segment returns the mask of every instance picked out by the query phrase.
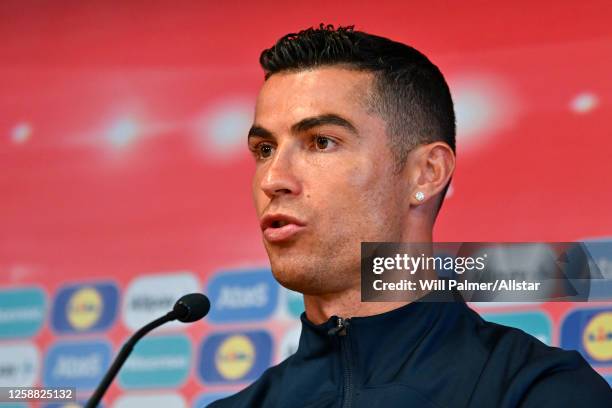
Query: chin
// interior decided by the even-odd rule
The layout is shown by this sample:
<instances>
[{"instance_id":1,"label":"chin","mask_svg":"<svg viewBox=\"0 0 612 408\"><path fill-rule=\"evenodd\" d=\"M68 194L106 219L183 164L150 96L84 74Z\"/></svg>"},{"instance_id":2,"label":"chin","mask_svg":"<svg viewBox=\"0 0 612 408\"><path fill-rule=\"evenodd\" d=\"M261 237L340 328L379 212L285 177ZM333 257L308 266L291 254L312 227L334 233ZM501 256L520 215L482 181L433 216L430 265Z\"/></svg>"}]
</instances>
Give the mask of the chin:
<instances>
[{"instance_id":1,"label":"chin","mask_svg":"<svg viewBox=\"0 0 612 408\"><path fill-rule=\"evenodd\" d=\"M301 267L286 261L278 262L271 261L271 268L273 276L279 283L279 284L288 289L302 293L309 286L308 279L308 271L309 269L306 265Z\"/></svg>"}]
</instances>

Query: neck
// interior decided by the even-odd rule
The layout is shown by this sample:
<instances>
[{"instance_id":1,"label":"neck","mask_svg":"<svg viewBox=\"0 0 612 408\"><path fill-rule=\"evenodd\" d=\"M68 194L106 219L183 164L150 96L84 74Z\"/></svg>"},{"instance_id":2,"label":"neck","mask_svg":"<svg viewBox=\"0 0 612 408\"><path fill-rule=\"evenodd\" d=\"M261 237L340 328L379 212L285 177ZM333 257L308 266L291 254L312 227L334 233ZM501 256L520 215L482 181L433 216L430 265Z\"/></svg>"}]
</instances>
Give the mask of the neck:
<instances>
[{"instance_id":1,"label":"neck","mask_svg":"<svg viewBox=\"0 0 612 408\"><path fill-rule=\"evenodd\" d=\"M361 302L361 288L359 284L348 288L340 292L312 295L304 294L304 302L306 315L309 321L315 324L320 324L327 321L330 317L334 315L345 318L370 316L387 312L403 306L427 294L427 291L421 291L411 294L406 301L398 302ZM425 228L426 225L420 225L421 228L407 228L406 231L412 231L412 233L406 233L402 235L401 241L406 243L415 242L432 242L431 228ZM422 272L421 278L427 279L438 278L435 271L427 270ZM431 246L427 249L425 249L426 255L430 255L433 251ZM355 272L360 274L360 271Z\"/></svg>"},{"instance_id":2,"label":"neck","mask_svg":"<svg viewBox=\"0 0 612 408\"><path fill-rule=\"evenodd\" d=\"M341 293L322 295L304 295L304 300L306 315L309 321L315 324L320 324L326 322L331 316L336 315L345 318L375 315L389 311L410 303L411 302L361 302L361 297L360 288L356 288Z\"/></svg>"}]
</instances>

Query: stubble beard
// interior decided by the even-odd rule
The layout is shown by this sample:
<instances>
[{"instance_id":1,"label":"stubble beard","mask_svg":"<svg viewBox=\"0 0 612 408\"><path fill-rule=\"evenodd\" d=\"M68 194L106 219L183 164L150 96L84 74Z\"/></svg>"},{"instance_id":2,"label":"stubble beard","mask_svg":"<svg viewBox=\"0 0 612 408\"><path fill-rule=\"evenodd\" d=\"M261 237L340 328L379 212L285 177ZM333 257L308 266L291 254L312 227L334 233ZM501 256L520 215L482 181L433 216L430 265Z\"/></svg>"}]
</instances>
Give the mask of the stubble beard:
<instances>
[{"instance_id":1,"label":"stubble beard","mask_svg":"<svg viewBox=\"0 0 612 408\"><path fill-rule=\"evenodd\" d=\"M307 245L302 244L295 248L282 248L266 245L273 275L278 282L286 288L307 295L321 295L342 292L360 283L360 242L351 242L340 240L333 243L319 241L315 244Z\"/></svg>"}]
</instances>

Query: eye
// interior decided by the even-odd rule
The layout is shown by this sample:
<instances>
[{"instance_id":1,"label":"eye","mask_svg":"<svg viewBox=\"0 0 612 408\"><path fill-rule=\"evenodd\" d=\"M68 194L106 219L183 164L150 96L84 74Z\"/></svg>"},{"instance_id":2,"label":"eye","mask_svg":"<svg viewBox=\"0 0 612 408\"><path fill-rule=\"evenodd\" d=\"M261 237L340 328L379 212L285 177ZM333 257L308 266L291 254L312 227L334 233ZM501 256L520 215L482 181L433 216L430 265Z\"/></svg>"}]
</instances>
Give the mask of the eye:
<instances>
[{"instance_id":1,"label":"eye","mask_svg":"<svg viewBox=\"0 0 612 408\"><path fill-rule=\"evenodd\" d=\"M273 153L274 149L274 148L271 144L265 143L260 143L257 147L257 153L259 157L263 159L271 157Z\"/></svg>"},{"instance_id":2,"label":"eye","mask_svg":"<svg viewBox=\"0 0 612 408\"><path fill-rule=\"evenodd\" d=\"M261 142L249 148L255 157L256 160L263 160L271 157L274 152L274 147L271 143Z\"/></svg>"},{"instance_id":3,"label":"eye","mask_svg":"<svg viewBox=\"0 0 612 408\"><path fill-rule=\"evenodd\" d=\"M329 148L333 146L336 142L330 138L329 138L325 136L319 136L321 135L314 137L314 143L317 150L329 150Z\"/></svg>"}]
</instances>

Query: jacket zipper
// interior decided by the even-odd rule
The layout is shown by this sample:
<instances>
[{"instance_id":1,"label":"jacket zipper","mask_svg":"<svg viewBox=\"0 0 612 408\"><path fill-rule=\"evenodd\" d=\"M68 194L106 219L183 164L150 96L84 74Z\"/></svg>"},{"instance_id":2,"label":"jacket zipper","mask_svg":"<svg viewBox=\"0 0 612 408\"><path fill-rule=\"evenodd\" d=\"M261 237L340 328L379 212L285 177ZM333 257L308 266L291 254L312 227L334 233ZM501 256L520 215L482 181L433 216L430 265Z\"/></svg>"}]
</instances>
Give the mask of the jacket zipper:
<instances>
[{"instance_id":1,"label":"jacket zipper","mask_svg":"<svg viewBox=\"0 0 612 408\"><path fill-rule=\"evenodd\" d=\"M348 337L348 327L350 322L350 318L345 319L338 317L336 326L329 331L329 334L338 336L340 351L342 356L344 376L342 406L342 408L350 408L352 404L352 390L353 386L352 381L352 371L351 360L350 345Z\"/></svg>"}]
</instances>

